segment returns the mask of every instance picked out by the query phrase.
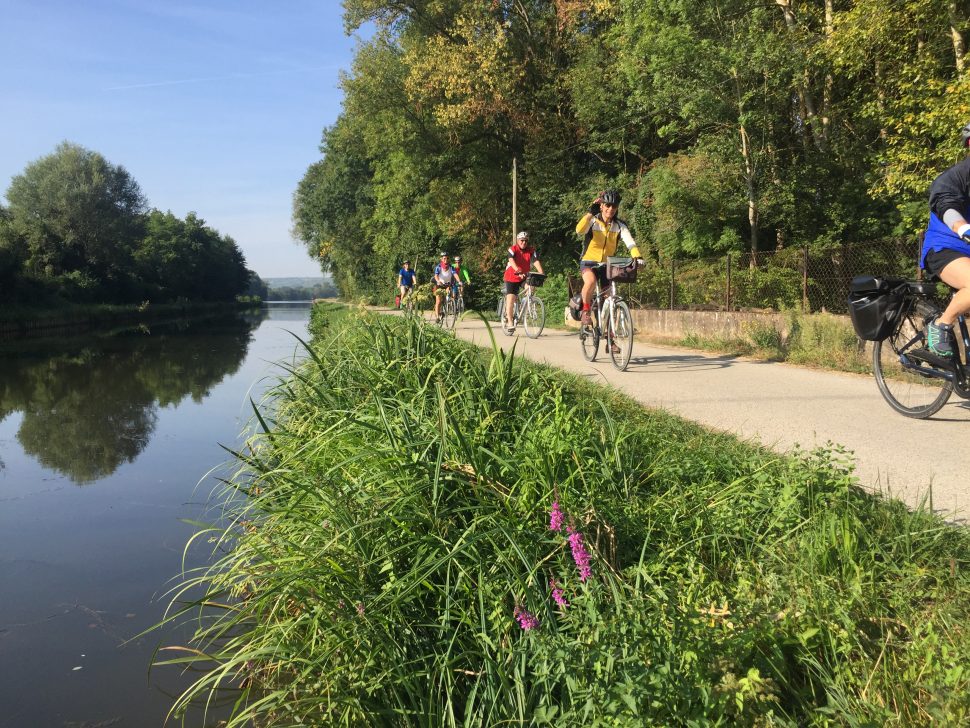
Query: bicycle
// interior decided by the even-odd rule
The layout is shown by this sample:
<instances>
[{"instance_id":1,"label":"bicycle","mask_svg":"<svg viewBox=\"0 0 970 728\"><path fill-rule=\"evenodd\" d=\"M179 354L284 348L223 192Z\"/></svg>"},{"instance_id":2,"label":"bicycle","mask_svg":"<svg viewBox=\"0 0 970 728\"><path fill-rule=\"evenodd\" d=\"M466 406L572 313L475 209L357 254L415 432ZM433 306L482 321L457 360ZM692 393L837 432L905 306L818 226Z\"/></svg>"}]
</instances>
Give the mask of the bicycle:
<instances>
[{"instance_id":1,"label":"bicycle","mask_svg":"<svg viewBox=\"0 0 970 728\"><path fill-rule=\"evenodd\" d=\"M413 316L415 311L415 292L413 286L408 286L403 297L401 298L400 307L406 317Z\"/></svg>"},{"instance_id":2,"label":"bicycle","mask_svg":"<svg viewBox=\"0 0 970 728\"><path fill-rule=\"evenodd\" d=\"M525 285L513 305L513 325L510 327L506 325L505 316L505 296L500 296L497 308L497 314L501 322L504 333L509 336L513 335L516 327L521 323L528 338L536 339L543 332L545 321L545 312L544 303L539 296L534 293L534 289L542 286L546 277L544 274L530 272L525 279Z\"/></svg>"},{"instance_id":3,"label":"bicycle","mask_svg":"<svg viewBox=\"0 0 970 728\"><path fill-rule=\"evenodd\" d=\"M590 311L590 323L580 326L579 337L583 355L588 361L595 361L601 339L605 341L605 347L609 352L613 364L619 371L626 371L631 358L634 330L632 316L628 305L617 292L616 283L635 280L638 263L632 258L609 257L606 262L589 269L596 271L604 269L611 286L605 291L601 290L599 275L597 275L595 292Z\"/></svg>"},{"instance_id":4,"label":"bicycle","mask_svg":"<svg viewBox=\"0 0 970 728\"><path fill-rule=\"evenodd\" d=\"M965 399L970 399L970 362L968 358L970 335L965 317L958 316L959 337L957 349L952 360L938 356L926 349L926 326L941 313L942 308L935 298L937 279L916 280L859 276L850 283L849 311L856 332L862 339L872 341L872 361L874 376L881 395L894 410L907 417L922 419L932 416L946 404L953 392Z\"/></svg>"},{"instance_id":5,"label":"bicycle","mask_svg":"<svg viewBox=\"0 0 970 728\"><path fill-rule=\"evenodd\" d=\"M454 284L452 288L452 293L454 297L456 313L456 320L461 318L465 311L465 303L463 295L463 287L456 284Z\"/></svg>"},{"instance_id":6,"label":"bicycle","mask_svg":"<svg viewBox=\"0 0 970 728\"><path fill-rule=\"evenodd\" d=\"M453 329L457 320L457 304L451 285L437 287L440 289L446 289L445 299L441 303L439 310L440 314L436 322L441 328Z\"/></svg>"}]
</instances>

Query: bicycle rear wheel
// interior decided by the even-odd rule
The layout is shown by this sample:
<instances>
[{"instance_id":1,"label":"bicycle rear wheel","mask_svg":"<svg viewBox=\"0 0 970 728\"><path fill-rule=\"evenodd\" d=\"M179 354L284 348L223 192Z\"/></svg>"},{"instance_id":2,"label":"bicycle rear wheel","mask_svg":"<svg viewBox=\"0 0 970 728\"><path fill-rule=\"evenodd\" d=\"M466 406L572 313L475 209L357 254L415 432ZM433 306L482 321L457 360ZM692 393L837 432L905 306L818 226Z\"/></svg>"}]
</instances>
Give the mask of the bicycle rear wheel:
<instances>
[{"instance_id":1,"label":"bicycle rear wheel","mask_svg":"<svg viewBox=\"0 0 970 728\"><path fill-rule=\"evenodd\" d=\"M631 313L627 304L622 301L617 301L612 306L613 310L608 323L609 328L608 343L611 359L614 366L621 371L626 371L632 356L633 335L634 331ZM614 344L618 350L614 350Z\"/></svg>"},{"instance_id":2,"label":"bicycle rear wheel","mask_svg":"<svg viewBox=\"0 0 970 728\"><path fill-rule=\"evenodd\" d=\"M600 339L600 330L598 324L598 308L594 306L594 309L590 311L591 323L586 325L581 324L579 332L579 338L584 358L589 361L595 361L598 351ZM594 314L596 317L596 323L592 323Z\"/></svg>"},{"instance_id":3,"label":"bicycle rear wheel","mask_svg":"<svg viewBox=\"0 0 970 728\"><path fill-rule=\"evenodd\" d=\"M524 327L527 337L535 339L540 335L544 327L545 321L545 313L543 301L538 297L533 295L525 305L524 316Z\"/></svg>"},{"instance_id":4,"label":"bicycle rear wheel","mask_svg":"<svg viewBox=\"0 0 970 728\"><path fill-rule=\"evenodd\" d=\"M892 334L885 340L873 343L873 365L874 375L881 394L893 409L904 416L920 419L932 416L946 404L952 392L952 382L932 375L940 370L927 363L908 356L925 346L925 325L939 313L939 307L926 300L916 300L912 306L908 304ZM912 366L907 367L900 363L900 355L906 355Z\"/></svg>"},{"instance_id":5,"label":"bicycle rear wheel","mask_svg":"<svg viewBox=\"0 0 970 728\"><path fill-rule=\"evenodd\" d=\"M504 316L505 303L505 299L504 295L500 295L497 304L495 317L498 322L503 322Z\"/></svg>"}]
</instances>

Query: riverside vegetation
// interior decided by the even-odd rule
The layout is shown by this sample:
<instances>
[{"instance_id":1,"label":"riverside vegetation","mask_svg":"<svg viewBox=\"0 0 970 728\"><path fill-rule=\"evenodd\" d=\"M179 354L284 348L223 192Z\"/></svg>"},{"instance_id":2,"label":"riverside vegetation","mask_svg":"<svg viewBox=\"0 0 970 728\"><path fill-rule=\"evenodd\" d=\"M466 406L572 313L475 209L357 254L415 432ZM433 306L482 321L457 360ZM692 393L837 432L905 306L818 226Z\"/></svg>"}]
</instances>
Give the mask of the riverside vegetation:
<instances>
[{"instance_id":1,"label":"riverside vegetation","mask_svg":"<svg viewBox=\"0 0 970 728\"><path fill-rule=\"evenodd\" d=\"M185 575L175 590L169 620L197 620L192 643L163 650L161 663L201 669L201 677L172 707L180 715L192 704L228 697L234 703L229 725L589 725L611 726L792 725L965 725L970 716L970 534L923 509L910 513L901 503L863 493L838 448L783 457L639 405L614 391L499 351L483 351L419 322L315 306L307 359L279 382L274 406L258 417L262 428L237 455L240 469L215 499L220 520L194 537L213 541L217 558L209 568Z\"/></svg>"}]
</instances>

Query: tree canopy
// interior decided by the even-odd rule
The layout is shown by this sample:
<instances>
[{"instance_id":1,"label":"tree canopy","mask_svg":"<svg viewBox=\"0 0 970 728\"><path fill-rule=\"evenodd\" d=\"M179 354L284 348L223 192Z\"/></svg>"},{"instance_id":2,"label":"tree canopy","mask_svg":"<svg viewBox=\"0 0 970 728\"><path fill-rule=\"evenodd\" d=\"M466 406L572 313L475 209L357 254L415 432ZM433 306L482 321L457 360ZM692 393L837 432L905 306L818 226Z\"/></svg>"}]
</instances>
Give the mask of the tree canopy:
<instances>
[{"instance_id":1,"label":"tree canopy","mask_svg":"<svg viewBox=\"0 0 970 728\"><path fill-rule=\"evenodd\" d=\"M12 301L25 298L25 290L40 290L76 301L115 302L167 301L179 298L194 300L231 300L248 288L250 275L236 242L212 229L192 212L183 221L170 213L151 210L136 180L121 166L111 163L98 153L65 141L51 153L29 164L22 173L13 178L6 194L9 206L0 211L0 297Z\"/></svg>"},{"instance_id":2,"label":"tree canopy","mask_svg":"<svg viewBox=\"0 0 970 728\"><path fill-rule=\"evenodd\" d=\"M345 0L345 24L349 31L371 22L377 31L360 48L342 82L345 98L340 118L324 132L320 158L310 165L294 197L294 232L333 275L343 294L373 297L386 292L403 257L429 267L440 248L461 253L483 274L499 266L511 231L511 170L513 157L519 161L518 220L554 264L571 265L580 249L572 226L598 190L613 185L624 192L621 213L645 248L659 255L701 256L729 250L752 252L844 242L863 242L893 233L916 234L926 215L925 193L934 176L961 157L958 129L970 119L963 42L969 19L965 3L938 0L779 0L754 5L744 0L433 0Z\"/></svg>"}]
</instances>

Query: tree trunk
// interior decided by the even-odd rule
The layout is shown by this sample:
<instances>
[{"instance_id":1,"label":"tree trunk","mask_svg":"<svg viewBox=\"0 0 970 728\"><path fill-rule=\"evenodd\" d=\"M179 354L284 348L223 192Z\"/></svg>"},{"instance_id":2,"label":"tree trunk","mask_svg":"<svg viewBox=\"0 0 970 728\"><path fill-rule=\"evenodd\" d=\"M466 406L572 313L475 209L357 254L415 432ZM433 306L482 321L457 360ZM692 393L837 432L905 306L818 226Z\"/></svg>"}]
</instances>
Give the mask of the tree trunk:
<instances>
[{"instance_id":1,"label":"tree trunk","mask_svg":"<svg viewBox=\"0 0 970 728\"><path fill-rule=\"evenodd\" d=\"M805 122L810 131L816 147L821 151L826 151L826 141L820 129L815 127L819 121L814 100L810 92L810 87L807 69L801 79L796 81L796 90L803 105L806 113ZM781 10L788 30L793 34L797 31L797 20L791 6L791 0L774 0Z\"/></svg>"},{"instance_id":2,"label":"tree trunk","mask_svg":"<svg viewBox=\"0 0 970 728\"><path fill-rule=\"evenodd\" d=\"M960 28L966 23L966 18L961 15L957 2L951 0L948 4L948 14L950 25L951 38L954 52L955 62L955 67L958 75L963 75L965 64L964 60L966 47L963 34Z\"/></svg>"},{"instance_id":3,"label":"tree trunk","mask_svg":"<svg viewBox=\"0 0 970 728\"><path fill-rule=\"evenodd\" d=\"M748 209L748 217L750 228L750 249L751 253L750 268L756 268L758 264L757 258L758 244L758 203L756 198L755 171L751 155L750 142L747 131L742 123L739 127L743 157L745 166L745 175Z\"/></svg>"},{"instance_id":4,"label":"tree trunk","mask_svg":"<svg viewBox=\"0 0 970 728\"><path fill-rule=\"evenodd\" d=\"M822 114L822 134L827 145L830 141L830 129L831 115L832 93L834 82L830 68L826 73L823 89ZM833 0L825 0L825 34L826 38L830 38L834 32L833 25L834 16L833 5Z\"/></svg>"}]
</instances>

